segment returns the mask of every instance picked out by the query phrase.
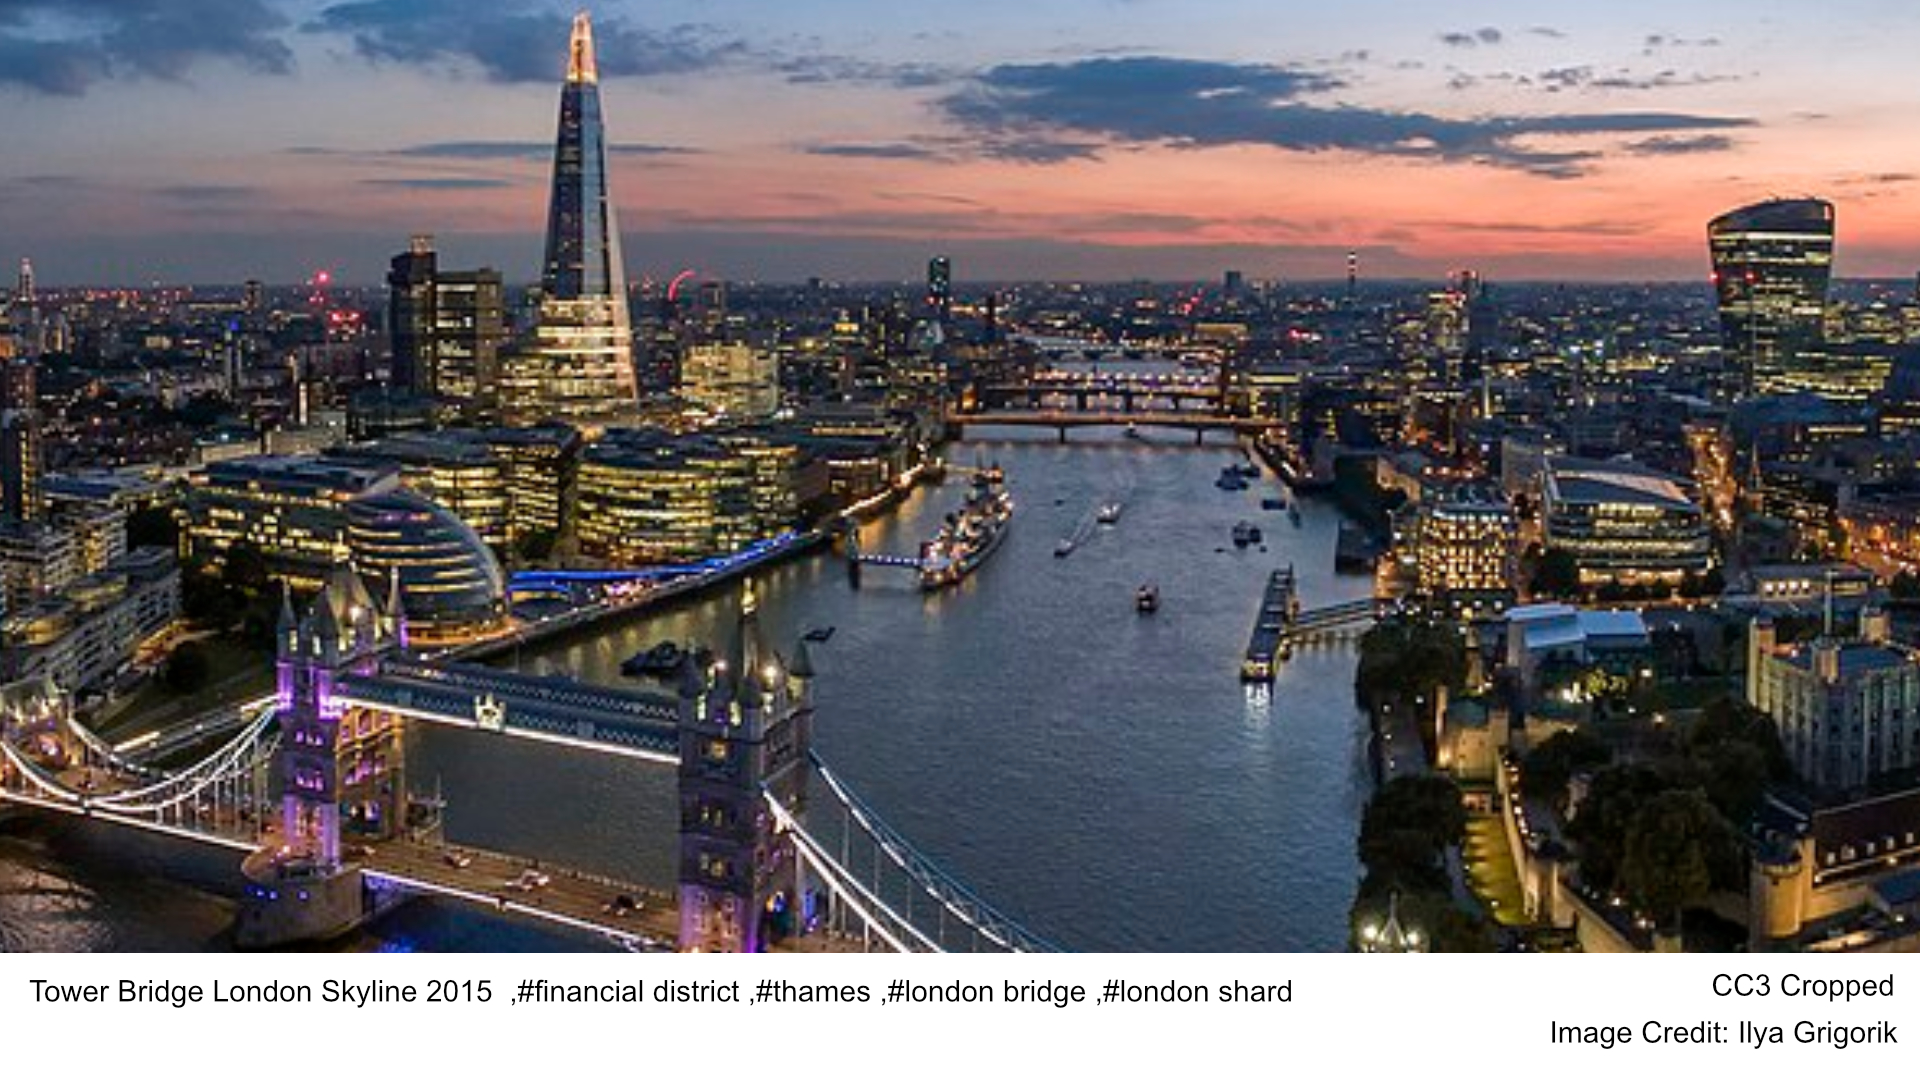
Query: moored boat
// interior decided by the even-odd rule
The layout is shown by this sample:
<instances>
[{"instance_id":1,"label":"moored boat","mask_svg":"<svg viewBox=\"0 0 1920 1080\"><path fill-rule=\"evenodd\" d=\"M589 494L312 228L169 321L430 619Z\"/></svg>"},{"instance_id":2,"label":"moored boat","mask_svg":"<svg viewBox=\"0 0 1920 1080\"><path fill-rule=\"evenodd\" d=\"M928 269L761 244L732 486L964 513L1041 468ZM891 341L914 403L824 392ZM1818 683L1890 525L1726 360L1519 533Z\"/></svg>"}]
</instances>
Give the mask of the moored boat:
<instances>
[{"instance_id":1,"label":"moored boat","mask_svg":"<svg viewBox=\"0 0 1920 1080\"><path fill-rule=\"evenodd\" d=\"M938 533L923 546L921 561L921 585L924 590L936 590L956 583L978 568L1001 544L1011 521L1013 506L1011 497L1003 486L1004 472L996 465L976 473L966 501L958 511L950 515Z\"/></svg>"}]
</instances>

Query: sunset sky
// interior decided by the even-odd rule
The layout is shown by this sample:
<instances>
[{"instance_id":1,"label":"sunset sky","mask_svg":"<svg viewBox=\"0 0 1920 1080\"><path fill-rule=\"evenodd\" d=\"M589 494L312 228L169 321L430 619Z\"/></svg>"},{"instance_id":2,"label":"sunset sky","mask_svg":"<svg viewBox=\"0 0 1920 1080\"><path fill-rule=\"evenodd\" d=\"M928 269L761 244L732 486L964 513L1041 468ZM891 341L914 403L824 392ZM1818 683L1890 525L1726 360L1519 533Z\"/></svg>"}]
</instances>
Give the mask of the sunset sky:
<instances>
[{"instance_id":1,"label":"sunset sky","mask_svg":"<svg viewBox=\"0 0 1920 1080\"><path fill-rule=\"evenodd\" d=\"M656 277L685 267L736 278L910 278L934 250L953 254L957 277L1210 278L1231 266L1258 278L1333 279L1354 247L1370 277L1434 276L1463 265L1503 279L1705 277L1704 222L1715 213L1767 195L1820 194L1838 203L1842 275L1910 275L1920 262L1920 8L1890 0L1408 4L1370 0L1308 6L1283 0L987 0L916 4L870 0L655 0L594 5L613 173L631 274ZM413 231L434 232L449 264L496 264L514 281L534 278L570 6L530 0L0 0L0 259L32 256L44 283L294 281L322 265L349 281L372 282Z\"/></svg>"}]
</instances>

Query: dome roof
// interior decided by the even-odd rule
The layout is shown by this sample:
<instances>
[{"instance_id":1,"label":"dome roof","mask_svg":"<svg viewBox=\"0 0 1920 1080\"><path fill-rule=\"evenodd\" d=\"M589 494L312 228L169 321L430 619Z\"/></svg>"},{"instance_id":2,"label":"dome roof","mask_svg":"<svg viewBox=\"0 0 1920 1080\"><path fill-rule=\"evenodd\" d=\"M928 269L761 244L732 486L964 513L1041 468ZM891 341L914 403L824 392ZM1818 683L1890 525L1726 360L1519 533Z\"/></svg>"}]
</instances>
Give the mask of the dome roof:
<instances>
[{"instance_id":1,"label":"dome roof","mask_svg":"<svg viewBox=\"0 0 1920 1080\"><path fill-rule=\"evenodd\" d=\"M375 595L386 596L396 572L408 629L437 638L469 636L496 628L506 614L505 576L492 552L476 532L450 510L411 491L400 489L358 497L347 504L348 540L354 567Z\"/></svg>"}]
</instances>

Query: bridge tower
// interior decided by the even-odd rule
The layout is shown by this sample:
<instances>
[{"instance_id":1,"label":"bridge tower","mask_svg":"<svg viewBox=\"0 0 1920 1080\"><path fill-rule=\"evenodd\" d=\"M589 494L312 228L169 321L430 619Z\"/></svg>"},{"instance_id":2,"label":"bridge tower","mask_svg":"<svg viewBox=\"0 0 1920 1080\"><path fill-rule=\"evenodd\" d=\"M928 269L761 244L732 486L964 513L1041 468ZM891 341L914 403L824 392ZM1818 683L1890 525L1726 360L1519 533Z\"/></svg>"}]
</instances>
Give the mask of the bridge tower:
<instances>
[{"instance_id":1,"label":"bridge tower","mask_svg":"<svg viewBox=\"0 0 1920 1080\"><path fill-rule=\"evenodd\" d=\"M405 814L405 793L398 762L399 734L343 729L343 711L334 694L337 678L345 672L370 673L380 657L404 640L403 615L377 607L358 575L343 566L336 569L303 618L295 618L290 598L284 596L277 634L277 688L280 709L281 843L296 857L304 856L321 873L339 867L343 810L354 832L387 837Z\"/></svg>"},{"instance_id":2,"label":"bridge tower","mask_svg":"<svg viewBox=\"0 0 1920 1080\"><path fill-rule=\"evenodd\" d=\"M759 952L788 935L805 932L811 903L793 844L776 823L764 800L771 797L797 816L803 808L811 766L812 666L802 642L789 663L767 647L761 637L751 582L743 590L738 627L725 657L702 671L690 659L683 668L679 699L680 759L679 946L688 951Z\"/></svg>"}]
</instances>

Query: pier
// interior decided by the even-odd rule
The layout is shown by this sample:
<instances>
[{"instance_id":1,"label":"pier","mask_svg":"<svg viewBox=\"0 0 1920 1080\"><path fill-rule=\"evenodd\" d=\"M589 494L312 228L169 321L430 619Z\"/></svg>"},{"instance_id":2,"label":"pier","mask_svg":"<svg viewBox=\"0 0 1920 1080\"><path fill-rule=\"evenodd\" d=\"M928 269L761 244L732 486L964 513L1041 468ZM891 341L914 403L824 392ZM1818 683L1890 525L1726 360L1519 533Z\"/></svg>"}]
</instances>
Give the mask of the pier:
<instances>
[{"instance_id":1,"label":"pier","mask_svg":"<svg viewBox=\"0 0 1920 1080\"><path fill-rule=\"evenodd\" d=\"M1289 648L1289 630L1298 610L1298 602L1293 567L1273 570L1267 582L1242 666L1242 680L1252 682L1269 682L1273 680L1278 662Z\"/></svg>"},{"instance_id":2,"label":"pier","mask_svg":"<svg viewBox=\"0 0 1920 1080\"><path fill-rule=\"evenodd\" d=\"M1293 567L1289 566L1272 572L1266 585L1242 666L1242 680L1249 682L1267 683L1274 679L1279 663L1287 659L1294 645L1301 640L1372 625L1392 604L1376 599L1363 599L1304 609L1299 604Z\"/></svg>"}]
</instances>

